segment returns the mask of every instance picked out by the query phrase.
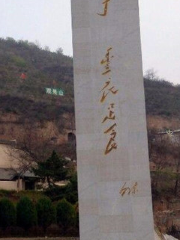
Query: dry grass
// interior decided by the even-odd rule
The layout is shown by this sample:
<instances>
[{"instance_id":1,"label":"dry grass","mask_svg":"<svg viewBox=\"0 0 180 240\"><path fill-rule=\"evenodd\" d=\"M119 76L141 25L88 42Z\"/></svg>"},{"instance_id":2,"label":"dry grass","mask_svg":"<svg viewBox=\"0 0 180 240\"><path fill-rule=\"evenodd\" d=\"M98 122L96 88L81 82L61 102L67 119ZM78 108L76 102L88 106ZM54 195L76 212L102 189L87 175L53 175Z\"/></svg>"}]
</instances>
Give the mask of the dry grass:
<instances>
[{"instance_id":1,"label":"dry grass","mask_svg":"<svg viewBox=\"0 0 180 240\"><path fill-rule=\"evenodd\" d=\"M147 123L148 129L152 129L153 128L158 130L162 130L163 128L172 129L170 130L175 130L180 128L180 119L178 118L173 117L171 118L166 118L159 116L154 116L148 115L147 118Z\"/></svg>"}]
</instances>

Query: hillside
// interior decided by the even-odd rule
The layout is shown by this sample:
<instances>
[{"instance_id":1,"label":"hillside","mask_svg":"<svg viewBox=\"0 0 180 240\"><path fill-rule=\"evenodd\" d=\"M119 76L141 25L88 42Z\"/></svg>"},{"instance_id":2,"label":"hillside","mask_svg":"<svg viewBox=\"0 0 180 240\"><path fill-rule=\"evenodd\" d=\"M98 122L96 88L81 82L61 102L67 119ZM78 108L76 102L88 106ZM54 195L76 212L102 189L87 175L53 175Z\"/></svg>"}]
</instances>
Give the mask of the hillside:
<instances>
[{"instance_id":1,"label":"hillside","mask_svg":"<svg viewBox=\"0 0 180 240\"><path fill-rule=\"evenodd\" d=\"M34 156L38 159L46 159L53 150L62 155L74 160L76 157L75 143L67 141L68 134L73 132L74 128L74 107L73 84L73 59L64 55L60 49L56 52L51 52L47 49L42 49L36 44L25 41L16 41L11 38L5 39L0 39L0 139L17 139L17 144L16 149L26 152L30 157ZM180 85L175 86L167 81L161 80L157 77L145 77L144 80L147 118L147 122L149 133L149 140L150 157L152 157L155 164L159 165L159 159L163 161L169 157L172 166L177 157L172 155L177 152L171 149L166 153L161 145L154 144L154 137L151 129L157 132L161 129L180 129ZM165 175L152 177L152 182L158 182L157 186L153 190L153 196L155 200L154 209L161 207L161 197L174 197L173 189L174 187L174 176L168 172L169 175ZM64 90L64 96L50 95L46 94L45 88L60 88ZM21 78L22 72L26 76L25 80ZM163 195L166 190L169 195ZM165 147L170 146L169 142ZM166 183L168 178L168 185Z\"/></svg>"},{"instance_id":2,"label":"hillside","mask_svg":"<svg viewBox=\"0 0 180 240\"><path fill-rule=\"evenodd\" d=\"M145 78L144 81L145 91L146 105L146 109L147 115L156 115L164 117L180 117L180 85L175 86L169 82L168 81L156 79L156 78L152 80Z\"/></svg>"},{"instance_id":3,"label":"hillside","mask_svg":"<svg viewBox=\"0 0 180 240\"><path fill-rule=\"evenodd\" d=\"M37 44L26 41L16 41L10 37L6 39L0 39L0 109L1 115L0 122L3 121L1 117L5 114L14 114L21 123L25 121L38 121L42 122L55 120L57 124L64 114L70 113L74 112L73 79L73 58L63 55L63 54L60 48L57 52L50 52L48 48L43 49ZM160 116L166 118L180 118L180 86L175 86L167 81L161 80L155 77L153 79L146 77L144 81L145 88L146 106L147 115L156 116ZM58 96L46 94L45 88L60 88L64 90L64 96ZM21 79L21 73L25 74L26 79Z\"/></svg>"},{"instance_id":4,"label":"hillside","mask_svg":"<svg viewBox=\"0 0 180 240\"><path fill-rule=\"evenodd\" d=\"M18 41L18 42L11 38L7 38L6 40L0 38L0 112L10 112L22 116L22 118L42 120L57 119L63 112L73 112L73 75L72 58L63 55L61 51L51 52L48 49L44 50L37 45L26 41ZM45 88L59 88L63 89L65 93L63 97L46 94ZM21 79L21 73L25 74L26 79Z\"/></svg>"}]
</instances>

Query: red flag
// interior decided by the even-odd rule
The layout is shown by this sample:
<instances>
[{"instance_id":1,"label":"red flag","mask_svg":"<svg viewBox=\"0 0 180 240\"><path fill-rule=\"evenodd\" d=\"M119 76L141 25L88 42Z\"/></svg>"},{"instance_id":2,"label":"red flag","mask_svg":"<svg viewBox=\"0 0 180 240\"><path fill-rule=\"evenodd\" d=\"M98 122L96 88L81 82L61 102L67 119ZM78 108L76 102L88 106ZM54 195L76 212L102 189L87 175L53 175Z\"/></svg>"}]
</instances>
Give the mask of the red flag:
<instances>
[{"instance_id":1,"label":"red flag","mask_svg":"<svg viewBox=\"0 0 180 240\"><path fill-rule=\"evenodd\" d=\"M22 73L20 77L22 80L25 80L27 77L25 73Z\"/></svg>"}]
</instances>

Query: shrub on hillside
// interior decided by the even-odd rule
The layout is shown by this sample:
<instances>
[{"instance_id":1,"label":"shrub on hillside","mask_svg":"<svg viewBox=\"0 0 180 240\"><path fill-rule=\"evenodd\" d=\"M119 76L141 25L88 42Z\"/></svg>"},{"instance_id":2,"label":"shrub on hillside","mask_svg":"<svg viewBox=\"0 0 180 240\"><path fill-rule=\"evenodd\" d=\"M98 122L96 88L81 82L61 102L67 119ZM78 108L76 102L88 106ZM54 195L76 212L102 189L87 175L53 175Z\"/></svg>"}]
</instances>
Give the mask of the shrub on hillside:
<instances>
[{"instance_id":1,"label":"shrub on hillside","mask_svg":"<svg viewBox=\"0 0 180 240\"><path fill-rule=\"evenodd\" d=\"M62 228L55 224L50 225L47 229L46 234L48 237L58 237L62 235L63 233Z\"/></svg>"},{"instance_id":2,"label":"shrub on hillside","mask_svg":"<svg viewBox=\"0 0 180 240\"><path fill-rule=\"evenodd\" d=\"M24 68L24 66L25 68L27 64L26 63L25 59L24 59L21 57L17 56L13 56L12 58L11 56L11 61L13 61L16 66Z\"/></svg>"},{"instance_id":3,"label":"shrub on hillside","mask_svg":"<svg viewBox=\"0 0 180 240\"><path fill-rule=\"evenodd\" d=\"M50 199L44 197L44 198L39 199L36 206L38 219L38 225L44 229L45 232L47 228L47 227L51 225L51 224L55 222L56 216L55 208L54 208Z\"/></svg>"},{"instance_id":4,"label":"shrub on hillside","mask_svg":"<svg viewBox=\"0 0 180 240\"><path fill-rule=\"evenodd\" d=\"M45 190L45 195L53 201L57 201L64 198L66 195L66 187L62 186L61 187L57 186L51 188L49 188Z\"/></svg>"},{"instance_id":5,"label":"shrub on hillside","mask_svg":"<svg viewBox=\"0 0 180 240\"><path fill-rule=\"evenodd\" d=\"M67 197L65 197L70 203L75 204L77 201L78 203L78 189L77 176L77 172L73 174L69 181L69 182L66 187L65 192L65 196Z\"/></svg>"},{"instance_id":6,"label":"shrub on hillside","mask_svg":"<svg viewBox=\"0 0 180 240\"><path fill-rule=\"evenodd\" d=\"M17 204L17 225L20 227L24 228L26 230L33 226L37 225L37 214L36 209L32 201L27 197L22 197Z\"/></svg>"},{"instance_id":7,"label":"shrub on hillside","mask_svg":"<svg viewBox=\"0 0 180 240\"><path fill-rule=\"evenodd\" d=\"M67 237L79 237L79 229L77 227L73 226L74 227L70 227L66 229L66 233L65 233Z\"/></svg>"},{"instance_id":8,"label":"shrub on hillside","mask_svg":"<svg viewBox=\"0 0 180 240\"><path fill-rule=\"evenodd\" d=\"M11 227L7 227L5 231L3 232L3 236L6 237L23 237L27 235L24 229L20 227L10 226Z\"/></svg>"},{"instance_id":9,"label":"shrub on hillside","mask_svg":"<svg viewBox=\"0 0 180 240\"><path fill-rule=\"evenodd\" d=\"M5 198L0 201L0 227L3 229L5 229L10 226L14 226L16 223L16 210L12 202L8 199Z\"/></svg>"},{"instance_id":10,"label":"shrub on hillside","mask_svg":"<svg viewBox=\"0 0 180 240\"><path fill-rule=\"evenodd\" d=\"M44 232L42 227L36 226L34 226L28 229L28 237L44 237Z\"/></svg>"},{"instance_id":11,"label":"shrub on hillside","mask_svg":"<svg viewBox=\"0 0 180 240\"><path fill-rule=\"evenodd\" d=\"M57 222L58 224L63 226L64 229L66 229L72 226L75 226L76 220L76 212L72 204L67 201L66 199L62 199L57 205L56 212L57 210Z\"/></svg>"}]
</instances>

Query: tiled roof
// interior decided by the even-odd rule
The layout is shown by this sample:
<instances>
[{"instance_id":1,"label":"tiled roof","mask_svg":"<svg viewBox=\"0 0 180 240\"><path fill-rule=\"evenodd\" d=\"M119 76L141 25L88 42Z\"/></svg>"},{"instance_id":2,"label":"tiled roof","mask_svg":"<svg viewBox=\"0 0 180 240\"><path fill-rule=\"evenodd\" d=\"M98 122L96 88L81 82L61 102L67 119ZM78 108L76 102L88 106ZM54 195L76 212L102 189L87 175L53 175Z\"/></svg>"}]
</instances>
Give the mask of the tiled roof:
<instances>
[{"instance_id":1,"label":"tiled roof","mask_svg":"<svg viewBox=\"0 0 180 240\"><path fill-rule=\"evenodd\" d=\"M23 177L30 178L37 178L33 172L29 171L29 170L22 174L18 173L18 172L11 168L0 168L0 181L11 181L20 174L20 178L25 178Z\"/></svg>"},{"instance_id":2,"label":"tiled roof","mask_svg":"<svg viewBox=\"0 0 180 240\"><path fill-rule=\"evenodd\" d=\"M16 171L12 169L8 168L0 168L0 180L4 180L8 181L9 179L9 181L14 179L17 175Z\"/></svg>"},{"instance_id":3,"label":"tiled roof","mask_svg":"<svg viewBox=\"0 0 180 240\"><path fill-rule=\"evenodd\" d=\"M13 145L17 144L16 143L16 140L12 140L0 139L0 144Z\"/></svg>"}]
</instances>

